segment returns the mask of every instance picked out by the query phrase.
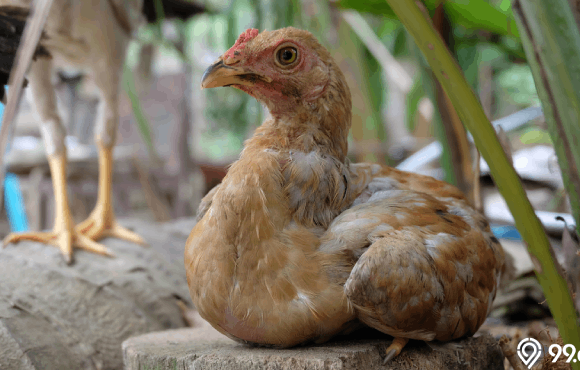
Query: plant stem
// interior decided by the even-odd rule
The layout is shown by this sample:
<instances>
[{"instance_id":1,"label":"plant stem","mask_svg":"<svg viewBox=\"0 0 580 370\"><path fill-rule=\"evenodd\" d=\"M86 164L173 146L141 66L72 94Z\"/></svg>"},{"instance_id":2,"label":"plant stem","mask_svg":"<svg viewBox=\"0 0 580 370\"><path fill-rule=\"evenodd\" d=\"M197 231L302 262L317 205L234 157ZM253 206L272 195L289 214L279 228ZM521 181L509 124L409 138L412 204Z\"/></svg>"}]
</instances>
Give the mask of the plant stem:
<instances>
[{"instance_id":1,"label":"plant stem","mask_svg":"<svg viewBox=\"0 0 580 370\"><path fill-rule=\"evenodd\" d=\"M523 188L519 178L513 167L509 162L498 140L496 133L485 114L475 94L465 79L461 70L442 40L420 8L424 4L415 0L386 0L401 21L415 40L456 109L462 121L473 135L475 144L490 167L491 175L514 217L516 225L528 247L528 251L534 264L536 275L542 287L564 343L580 348L580 331L578 326L576 312L565 280L554 256L543 226L535 214ZM571 364L574 369L580 369L580 363Z\"/></svg>"}]
</instances>

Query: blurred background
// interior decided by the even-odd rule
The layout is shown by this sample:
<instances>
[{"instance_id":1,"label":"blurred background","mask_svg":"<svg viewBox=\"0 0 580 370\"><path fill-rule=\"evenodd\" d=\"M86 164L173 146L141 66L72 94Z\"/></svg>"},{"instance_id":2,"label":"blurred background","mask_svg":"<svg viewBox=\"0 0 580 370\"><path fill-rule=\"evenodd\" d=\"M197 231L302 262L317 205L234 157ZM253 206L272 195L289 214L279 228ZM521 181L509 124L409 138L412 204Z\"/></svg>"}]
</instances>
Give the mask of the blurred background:
<instances>
[{"instance_id":1,"label":"blurred background","mask_svg":"<svg viewBox=\"0 0 580 370\"><path fill-rule=\"evenodd\" d=\"M345 73L353 98L353 120L349 140L350 160L382 163L430 175L457 185L475 202L481 194L483 211L499 225L512 223L510 214L488 175L486 163L478 161L477 154L458 116L411 38L383 0L197 0L207 11L188 20L165 20L140 29L129 49L123 83L124 93L119 103L121 112L113 187L116 211L119 217L161 221L194 216L201 197L220 181L241 150L244 141L262 121L266 113L257 101L236 89L225 88L200 90L200 79L205 69L235 42L239 34L248 28L271 29L292 26L309 30L329 49ZM511 11L509 0L486 0L446 2L427 0L425 4L434 24L455 56L491 121L531 107L539 107L539 101ZM93 141L93 123L96 115L97 97L93 82L76 70L62 70L53 77L58 89L60 112L68 128L69 180L71 205L76 221L85 219L96 201L97 153ZM553 148L539 109L524 110L524 118L508 119L500 135L506 150L513 153L514 163L537 211L570 213ZM36 230L52 228L53 202L51 180L37 123L28 99L23 99L17 119L15 136L8 158L8 170L18 176L24 207L25 223L16 225L3 214L0 223L0 234L6 235L11 228ZM507 227L506 232L518 237L517 232ZM564 227L555 225L553 231L557 233Z\"/></svg>"},{"instance_id":2,"label":"blurred background","mask_svg":"<svg viewBox=\"0 0 580 370\"><path fill-rule=\"evenodd\" d=\"M556 339L557 333L540 287L533 273L533 265L504 201L489 176L489 168L478 154L454 109L412 39L384 0L196 0L207 11L188 20L163 20L140 29L130 47L122 83L124 92L119 102L120 116L113 185L114 207L119 218L163 222L175 219L192 219L202 196L219 183L249 137L267 114L257 101L234 88L200 89L201 77L206 68L233 45L239 34L248 28L271 29L292 26L309 30L330 50L344 73L352 93L353 115L348 154L353 162L364 161L390 165L442 179L458 186L492 222L493 230L514 262L515 280L495 299L494 310L481 330L523 338L529 335L547 341L546 330ZM504 150L510 154L531 201L552 238L551 242L560 261L564 222L554 220L557 214L573 223L554 149L539 107L540 103L508 0L423 1L434 24L458 62L490 120L496 120ZM98 101L94 82L76 70L62 70L54 75L61 114L67 127L69 197L75 221L85 220L96 201L98 166L93 130ZM14 193L19 195L23 206L17 216L0 215L0 237L13 231L51 229L54 209L50 174L37 122L27 97L22 101L7 162Z\"/></svg>"}]
</instances>

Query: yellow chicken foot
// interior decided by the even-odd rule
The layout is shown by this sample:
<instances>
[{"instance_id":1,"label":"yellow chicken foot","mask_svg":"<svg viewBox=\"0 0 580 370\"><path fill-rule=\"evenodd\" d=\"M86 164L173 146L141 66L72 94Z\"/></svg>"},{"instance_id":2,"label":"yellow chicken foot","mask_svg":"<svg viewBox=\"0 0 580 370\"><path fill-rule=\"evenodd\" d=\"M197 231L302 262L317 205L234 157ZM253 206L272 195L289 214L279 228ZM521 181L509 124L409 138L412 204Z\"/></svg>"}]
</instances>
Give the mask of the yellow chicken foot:
<instances>
[{"instance_id":1,"label":"yellow chicken foot","mask_svg":"<svg viewBox=\"0 0 580 370\"><path fill-rule=\"evenodd\" d=\"M408 338L404 338L396 337L391 344L386 350L387 355L386 356L383 362L383 365L387 363L395 357L399 355L402 350L409 340Z\"/></svg>"},{"instance_id":2,"label":"yellow chicken foot","mask_svg":"<svg viewBox=\"0 0 580 370\"><path fill-rule=\"evenodd\" d=\"M99 146L99 177L98 194L96 206L87 219L81 223L76 227L76 231L93 240L98 240L105 237L113 237L125 240L139 244L145 244L145 241L140 236L117 223L115 217L111 199L112 190L112 178L113 160L112 147Z\"/></svg>"},{"instance_id":3,"label":"yellow chicken foot","mask_svg":"<svg viewBox=\"0 0 580 370\"><path fill-rule=\"evenodd\" d=\"M113 257L115 255L104 246L79 233L75 228L70 212L66 187L66 154L53 155L48 158L51 171L55 200L55 211L56 215L54 223L54 229L50 232L36 232L14 233L9 234L3 241L4 247L11 243L16 243L23 240L27 240L40 242L58 247L61 251L68 264L72 261L72 252L73 246L79 248L92 252Z\"/></svg>"}]
</instances>

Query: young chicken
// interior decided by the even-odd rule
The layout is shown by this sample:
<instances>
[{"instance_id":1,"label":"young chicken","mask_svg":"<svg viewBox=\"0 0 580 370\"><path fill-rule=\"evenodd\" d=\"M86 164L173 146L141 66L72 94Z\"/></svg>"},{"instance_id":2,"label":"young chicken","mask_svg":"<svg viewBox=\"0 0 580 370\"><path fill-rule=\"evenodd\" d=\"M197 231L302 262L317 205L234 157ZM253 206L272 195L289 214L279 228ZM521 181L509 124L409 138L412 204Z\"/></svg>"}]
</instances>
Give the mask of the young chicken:
<instances>
[{"instance_id":1,"label":"young chicken","mask_svg":"<svg viewBox=\"0 0 580 370\"><path fill-rule=\"evenodd\" d=\"M185 264L191 296L201 316L230 338L247 343L279 347L288 347L311 341L321 343L361 322L396 338L386 353L386 361L398 355L409 339L446 341L474 334L489 313L504 266L504 253L484 217L472 208L458 189L435 179L374 164L350 164L347 158L347 136L351 123L351 97L343 75L329 53L309 32L290 27L270 32L249 29L203 75L202 88L233 86L253 96L268 108L270 115L245 144L245 148L222 182L207 195L200 206L199 221L192 231L185 248Z\"/></svg>"}]
</instances>

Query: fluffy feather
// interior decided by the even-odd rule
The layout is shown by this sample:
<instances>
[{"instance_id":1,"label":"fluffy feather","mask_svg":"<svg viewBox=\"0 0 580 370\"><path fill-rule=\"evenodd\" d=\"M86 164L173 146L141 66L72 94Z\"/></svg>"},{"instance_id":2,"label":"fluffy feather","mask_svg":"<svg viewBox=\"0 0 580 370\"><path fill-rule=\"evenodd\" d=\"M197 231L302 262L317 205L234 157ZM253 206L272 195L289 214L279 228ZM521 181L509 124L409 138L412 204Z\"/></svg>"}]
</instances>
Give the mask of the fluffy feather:
<instances>
[{"instance_id":1,"label":"fluffy feather","mask_svg":"<svg viewBox=\"0 0 580 370\"><path fill-rule=\"evenodd\" d=\"M270 115L245 144L245 148L222 182L205 197L200 207L199 219L186 244L185 265L192 298L201 315L218 330L236 340L285 347L309 341L322 341L338 333L357 320L396 337L426 340L450 340L475 333L489 312L504 264L504 253L484 217L472 208L455 187L431 178L372 164L351 164L346 157L348 132L351 122L351 99L343 75L330 55L309 32L286 27L273 32L249 30L204 74L203 87L232 86L251 94L267 106ZM292 60L293 48L298 56L286 66L284 59Z\"/></svg>"}]
</instances>

